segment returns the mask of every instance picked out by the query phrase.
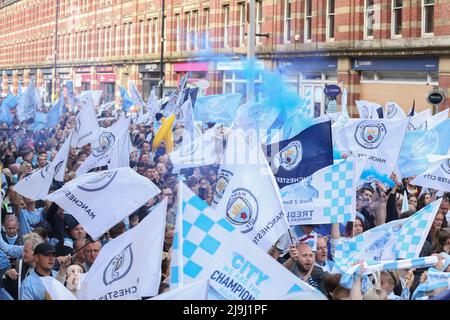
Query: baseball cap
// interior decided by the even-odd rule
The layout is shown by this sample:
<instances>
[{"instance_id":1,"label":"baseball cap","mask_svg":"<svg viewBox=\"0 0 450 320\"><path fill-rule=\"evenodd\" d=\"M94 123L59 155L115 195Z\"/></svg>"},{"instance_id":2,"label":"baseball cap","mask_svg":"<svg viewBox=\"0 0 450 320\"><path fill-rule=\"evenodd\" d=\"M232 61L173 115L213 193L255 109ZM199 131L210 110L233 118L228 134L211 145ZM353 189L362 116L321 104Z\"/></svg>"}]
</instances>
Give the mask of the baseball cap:
<instances>
[{"instance_id":1,"label":"baseball cap","mask_svg":"<svg viewBox=\"0 0 450 320\"><path fill-rule=\"evenodd\" d=\"M36 246L35 250L34 251L34 255L40 254L45 256L51 254L56 254L56 251L54 246L48 243L44 242Z\"/></svg>"}]
</instances>

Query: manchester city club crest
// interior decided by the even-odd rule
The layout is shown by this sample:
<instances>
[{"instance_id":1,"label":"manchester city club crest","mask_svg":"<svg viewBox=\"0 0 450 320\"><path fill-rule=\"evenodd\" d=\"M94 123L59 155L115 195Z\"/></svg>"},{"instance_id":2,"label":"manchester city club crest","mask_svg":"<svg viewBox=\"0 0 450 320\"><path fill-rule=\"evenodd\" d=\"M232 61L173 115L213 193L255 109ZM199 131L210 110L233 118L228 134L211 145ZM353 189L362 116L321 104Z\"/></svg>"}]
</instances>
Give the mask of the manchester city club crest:
<instances>
[{"instance_id":1,"label":"manchester city club crest","mask_svg":"<svg viewBox=\"0 0 450 320\"><path fill-rule=\"evenodd\" d=\"M115 136L110 132L104 132L100 134L98 146L94 148L92 152L94 156L99 157L105 154L111 149L114 144L115 140Z\"/></svg>"},{"instance_id":2,"label":"manchester city club crest","mask_svg":"<svg viewBox=\"0 0 450 320\"><path fill-rule=\"evenodd\" d=\"M442 169L448 174L450 174L450 159L446 159L441 165Z\"/></svg>"},{"instance_id":3,"label":"manchester city club crest","mask_svg":"<svg viewBox=\"0 0 450 320\"><path fill-rule=\"evenodd\" d=\"M99 191L105 188L113 181L117 174L117 170L113 172L106 172L97 177L96 174L93 178L87 181L82 184L77 186L80 189L86 192L94 192Z\"/></svg>"},{"instance_id":4,"label":"manchester city club crest","mask_svg":"<svg viewBox=\"0 0 450 320\"><path fill-rule=\"evenodd\" d=\"M361 146L366 149L375 149L380 145L384 138L386 134L386 128L384 124L378 123L372 123L368 121L362 121L357 127L355 133L355 139L357 143Z\"/></svg>"},{"instance_id":5,"label":"manchester city club crest","mask_svg":"<svg viewBox=\"0 0 450 320\"><path fill-rule=\"evenodd\" d=\"M249 109L248 112L248 116L253 119L259 119L262 115L264 110L264 106L261 104L252 104Z\"/></svg>"},{"instance_id":6,"label":"manchester city club crest","mask_svg":"<svg viewBox=\"0 0 450 320\"><path fill-rule=\"evenodd\" d=\"M413 160L424 159L427 154L433 154L439 146L439 135L437 131L433 129L429 130L426 130L415 142L412 146L408 155L409 160Z\"/></svg>"},{"instance_id":7,"label":"manchester city club crest","mask_svg":"<svg viewBox=\"0 0 450 320\"><path fill-rule=\"evenodd\" d=\"M239 188L234 190L233 191L231 197L227 204L226 215L227 220L234 225L240 226L240 230L243 234L252 231L258 217L258 202L254 195L247 189L243 188Z\"/></svg>"},{"instance_id":8,"label":"manchester city club crest","mask_svg":"<svg viewBox=\"0 0 450 320\"><path fill-rule=\"evenodd\" d=\"M217 205L223 196L225 190L230 180L233 175L233 173L227 170L221 169L219 172L218 178L213 198L213 202Z\"/></svg>"},{"instance_id":9,"label":"manchester city club crest","mask_svg":"<svg viewBox=\"0 0 450 320\"><path fill-rule=\"evenodd\" d=\"M274 158L275 167L279 168L280 166L284 169L289 171L294 169L298 166L302 159L303 151L302 145L300 141L292 141L278 153Z\"/></svg>"},{"instance_id":10,"label":"manchester city club crest","mask_svg":"<svg viewBox=\"0 0 450 320\"><path fill-rule=\"evenodd\" d=\"M110 260L103 273L103 283L107 286L114 282L119 280L126 276L130 270L133 264L133 257L132 244L130 243L117 255Z\"/></svg>"}]
</instances>

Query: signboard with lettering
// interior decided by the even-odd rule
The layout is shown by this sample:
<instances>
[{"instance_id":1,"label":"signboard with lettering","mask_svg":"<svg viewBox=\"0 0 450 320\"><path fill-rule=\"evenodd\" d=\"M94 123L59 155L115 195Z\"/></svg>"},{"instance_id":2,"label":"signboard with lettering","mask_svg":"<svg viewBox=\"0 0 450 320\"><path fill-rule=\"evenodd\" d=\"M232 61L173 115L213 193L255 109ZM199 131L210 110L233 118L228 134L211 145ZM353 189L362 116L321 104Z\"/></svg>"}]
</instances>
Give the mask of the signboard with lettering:
<instances>
[{"instance_id":1,"label":"signboard with lettering","mask_svg":"<svg viewBox=\"0 0 450 320\"><path fill-rule=\"evenodd\" d=\"M336 98L341 92L341 90L339 86L332 84L328 85L326 85L324 89L324 94L329 97L332 98Z\"/></svg>"},{"instance_id":2,"label":"signboard with lettering","mask_svg":"<svg viewBox=\"0 0 450 320\"><path fill-rule=\"evenodd\" d=\"M435 89L429 92L426 99L428 104L434 105L438 105L442 103L445 99L445 96L443 92Z\"/></svg>"}]
</instances>

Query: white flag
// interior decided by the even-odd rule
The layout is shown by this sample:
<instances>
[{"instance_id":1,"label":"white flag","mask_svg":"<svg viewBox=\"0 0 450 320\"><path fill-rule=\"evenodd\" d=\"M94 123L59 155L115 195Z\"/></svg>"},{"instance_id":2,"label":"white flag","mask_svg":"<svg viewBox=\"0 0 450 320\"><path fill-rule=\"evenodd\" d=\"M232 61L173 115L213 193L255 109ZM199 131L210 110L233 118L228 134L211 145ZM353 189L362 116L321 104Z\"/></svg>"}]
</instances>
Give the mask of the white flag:
<instances>
[{"instance_id":1,"label":"white flag","mask_svg":"<svg viewBox=\"0 0 450 320\"><path fill-rule=\"evenodd\" d=\"M25 197L36 201L37 200L44 199L48 194L50 187L52 183L53 179L54 168L52 168L52 164L48 164L48 165L41 169L32 173L32 174L23 179L18 181L14 187L14 191Z\"/></svg>"},{"instance_id":2,"label":"white flag","mask_svg":"<svg viewBox=\"0 0 450 320\"><path fill-rule=\"evenodd\" d=\"M110 161L108 165L108 169L112 169L122 167L130 167L130 154L132 151L133 146L131 140L129 131L124 129L120 134L122 135L117 136L117 140L113 147L111 152Z\"/></svg>"},{"instance_id":3,"label":"white flag","mask_svg":"<svg viewBox=\"0 0 450 320\"><path fill-rule=\"evenodd\" d=\"M169 154L169 157L174 166L173 172L179 172L182 168L187 168L210 165L215 163L219 163L222 152L216 148L216 127L213 127L205 132L202 136L195 139L184 144L178 149Z\"/></svg>"},{"instance_id":4,"label":"white flag","mask_svg":"<svg viewBox=\"0 0 450 320\"><path fill-rule=\"evenodd\" d=\"M361 180L365 180L371 177L375 177L382 182L388 181L391 174L395 169L399 156L409 118L397 120L375 119L362 120L356 119L351 119L345 123L343 128L338 133L339 146L343 151L353 153L357 158L368 157L366 167L362 175Z\"/></svg>"},{"instance_id":5,"label":"white flag","mask_svg":"<svg viewBox=\"0 0 450 320\"><path fill-rule=\"evenodd\" d=\"M177 223L171 260L171 271L170 288L182 287L196 281L209 279L210 284L223 299L242 300L269 299L278 299L289 293L305 291L317 295L318 299L324 297L320 292L298 278L266 253L261 250L244 236L220 214L212 209L186 186L182 183L179 190L181 195L179 207L184 209L176 214L182 222Z\"/></svg>"},{"instance_id":6,"label":"white flag","mask_svg":"<svg viewBox=\"0 0 450 320\"><path fill-rule=\"evenodd\" d=\"M382 108L380 105L369 101L361 100L356 100L355 102L361 119L378 119L379 117L377 111L377 109Z\"/></svg>"},{"instance_id":7,"label":"white flag","mask_svg":"<svg viewBox=\"0 0 450 320\"><path fill-rule=\"evenodd\" d=\"M413 131L423 129L427 128L426 127L426 120L432 117L432 112L430 108L427 109L411 117L408 125L408 129L409 131Z\"/></svg>"},{"instance_id":8,"label":"white flag","mask_svg":"<svg viewBox=\"0 0 450 320\"><path fill-rule=\"evenodd\" d=\"M64 182L65 169L67 165L68 156L69 154L71 141L73 138L73 133L71 133L59 150L54 159L52 162L52 166L54 166L54 178L55 180L60 182Z\"/></svg>"},{"instance_id":9,"label":"white flag","mask_svg":"<svg viewBox=\"0 0 450 320\"><path fill-rule=\"evenodd\" d=\"M446 159L433 163L430 168L423 173L417 176L411 182L411 184L421 186L426 188L435 189L441 191L450 192L450 154Z\"/></svg>"},{"instance_id":10,"label":"white flag","mask_svg":"<svg viewBox=\"0 0 450 320\"><path fill-rule=\"evenodd\" d=\"M79 293L80 300L133 300L157 295L161 279L161 266L167 205L167 201L165 198L157 207L136 226L113 240L103 247L83 281Z\"/></svg>"},{"instance_id":11,"label":"white flag","mask_svg":"<svg viewBox=\"0 0 450 320\"><path fill-rule=\"evenodd\" d=\"M150 300L212 300L208 299L210 295L208 293L210 287L208 278L203 280L196 281L183 287L178 288L161 294L154 297Z\"/></svg>"},{"instance_id":12,"label":"white flag","mask_svg":"<svg viewBox=\"0 0 450 320\"><path fill-rule=\"evenodd\" d=\"M100 98L102 97L103 93L103 91L101 90L87 90L82 92L78 95L76 97L77 100L81 100L86 97L90 97L94 106L98 106L99 104Z\"/></svg>"},{"instance_id":13,"label":"white flag","mask_svg":"<svg viewBox=\"0 0 450 320\"><path fill-rule=\"evenodd\" d=\"M75 296L61 283L56 279L52 277L48 276L43 276L45 277L39 277L39 278L42 282L46 290L47 294L47 300L77 300Z\"/></svg>"},{"instance_id":14,"label":"white flag","mask_svg":"<svg viewBox=\"0 0 450 320\"><path fill-rule=\"evenodd\" d=\"M426 126L425 129L431 129L433 128L442 122L448 119L449 114L449 110L448 108L434 115L430 118L425 121L426 122Z\"/></svg>"},{"instance_id":15,"label":"white flag","mask_svg":"<svg viewBox=\"0 0 450 320\"><path fill-rule=\"evenodd\" d=\"M259 145L255 145L253 149L256 155L259 153L259 163L255 164L243 165L237 166L236 170L215 210L225 218L254 243L266 251L285 233L289 230L289 227L277 184L272 171L265 158Z\"/></svg>"},{"instance_id":16,"label":"white flag","mask_svg":"<svg viewBox=\"0 0 450 320\"><path fill-rule=\"evenodd\" d=\"M111 126L107 128L103 128L99 131L100 133L97 141L93 142L93 146L92 151L88 158L81 165L76 172L77 176L81 175L89 171L90 169L107 165L111 159L112 154L115 147L119 146L123 147L124 140L126 136L130 122L130 118L122 117L115 123Z\"/></svg>"},{"instance_id":17,"label":"white flag","mask_svg":"<svg viewBox=\"0 0 450 320\"><path fill-rule=\"evenodd\" d=\"M392 119L393 120L406 118L406 115L401 107L395 102L386 102L385 109L386 118L388 119Z\"/></svg>"},{"instance_id":18,"label":"white flag","mask_svg":"<svg viewBox=\"0 0 450 320\"><path fill-rule=\"evenodd\" d=\"M121 168L85 174L65 184L62 188L47 196L46 200L53 201L69 213L75 217L91 236L95 240L112 227L143 205L151 198L158 194L160 191L150 180L138 174L129 167L123 167Z\"/></svg>"},{"instance_id":19,"label":"white flag","mask_svg":"<svg viewBox=\"0 0 450 320\"><path fill-rule=\"evenodd\" d=\"M317 171L310 176L297 183L285 186L280 190L284 207L287 213L287 217L290 225L309 224L319 224L344 223L355 220L355 202L356 184L355 173L356 169L354 157L351 157L339 163L328 166Z\"/></svg>"},{"instance_id":20,"label":"white flag","mask_svg":"<svg viewBox=\"0 0 450 320\"><path fill-rule=\"evenodd\" d=\"M86 96L81 99L82 108L79 112L76 117L76 121L71 144L71 147L80 148L87 144L92 142L98 138L100 127L98 123L91 96Z\"/></svg>"}]
</instances>

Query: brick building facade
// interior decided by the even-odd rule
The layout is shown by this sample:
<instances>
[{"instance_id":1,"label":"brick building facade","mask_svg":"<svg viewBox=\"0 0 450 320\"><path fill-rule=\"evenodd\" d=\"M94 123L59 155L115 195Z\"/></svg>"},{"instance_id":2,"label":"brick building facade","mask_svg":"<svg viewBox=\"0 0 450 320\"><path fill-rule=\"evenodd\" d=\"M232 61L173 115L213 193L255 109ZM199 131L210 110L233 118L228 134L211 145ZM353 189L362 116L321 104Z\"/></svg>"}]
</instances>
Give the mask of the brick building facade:
<instances>
[{"instance_id":1,"label":"brick building facade","mask_svg":"<svg viewBox=\"0 0 450 320\"><path fill-rule=\"evenodd\" d=\"M279 69L288 85L302 94L311 93L315 102L323 108L324 103L323 88L326 84L336 84L347 89L352 112L356 112L354 99L365 99L383 104L387 101L396 101L407 111L415 98L419 110L428 107L424 97L434 87L441 87L449 97L450 72L450 0L256 0L257 55L266 69ZM57 75L58 81L74 80L76 90L91 89L102 89L108 101L118 95L118 85L126 85L128 79L134 79L146 97L152 87L158 84L160 67L159 61L161 42L161 1L141 0L59 0ZM202 93L245 92L246 82L242 75L242 64L238 60L246 55L248 6L245 1L231 0L166 0L165 45L165 84L169 89L175 86L180 76L189 71L190 81L207 80L210 86ZM39 86L46 85L49 92L52 88L55 45L56 7L57 0L0 0L0 71L3 77L2 90L7 92L10 84L16 92L20 81L26 86L31 76L36 77Z\"/></svg>"}]
</instances>

